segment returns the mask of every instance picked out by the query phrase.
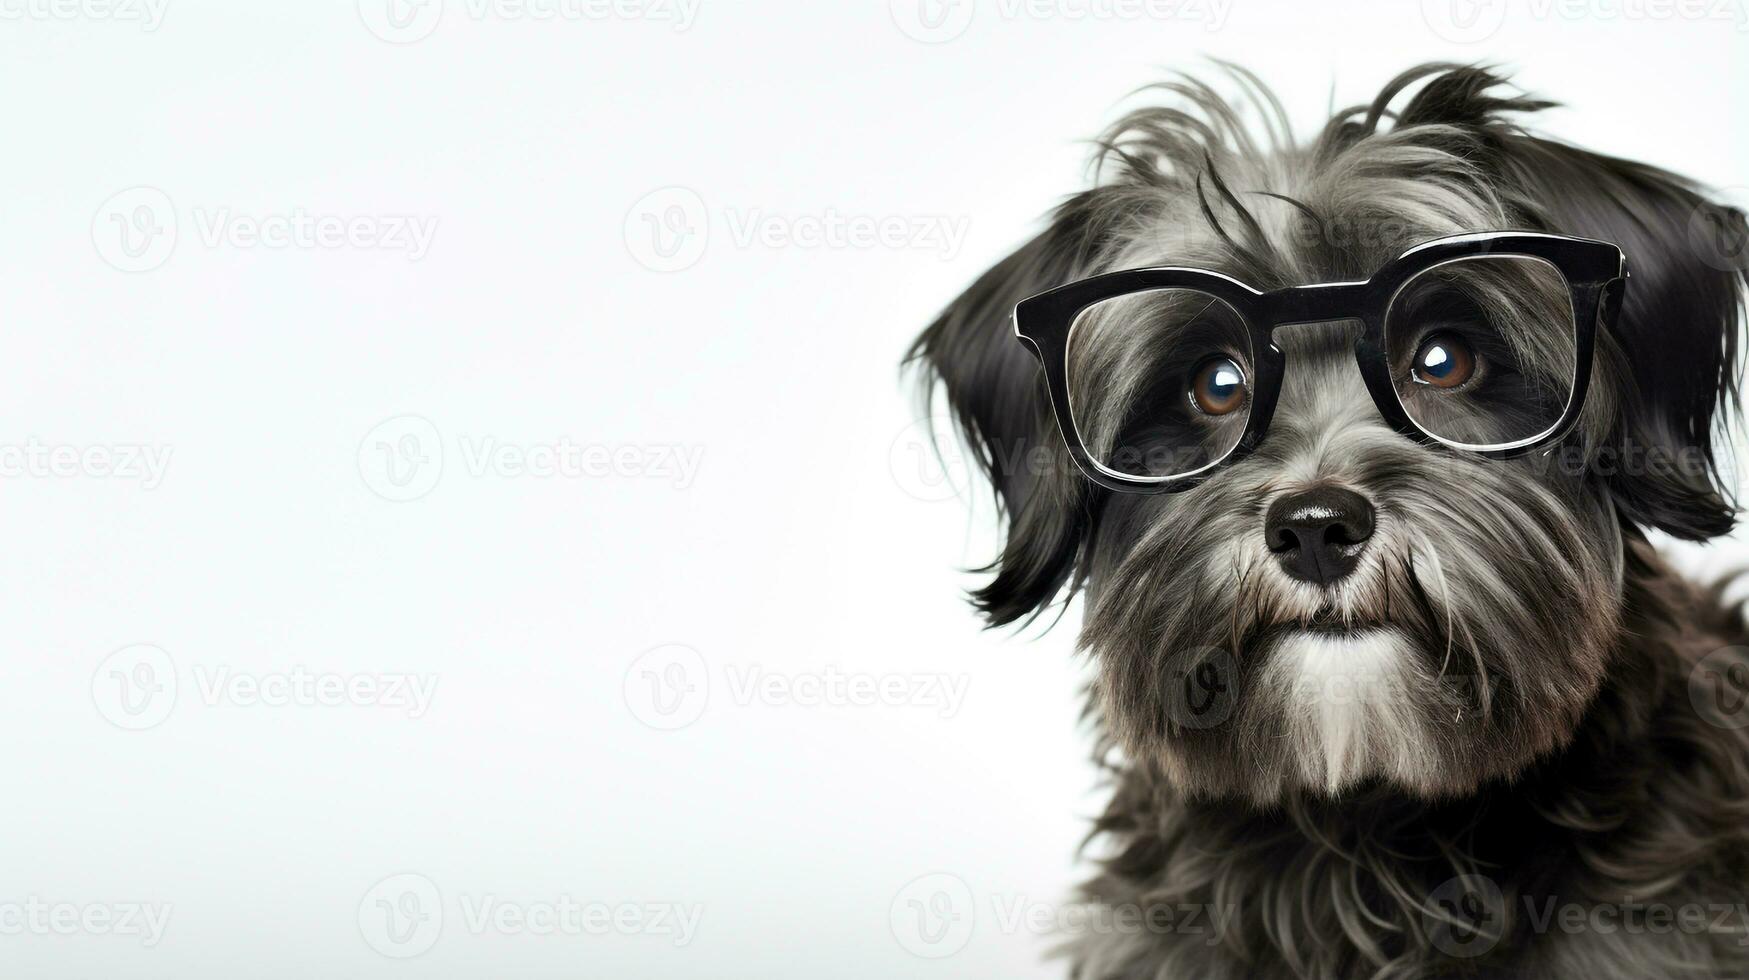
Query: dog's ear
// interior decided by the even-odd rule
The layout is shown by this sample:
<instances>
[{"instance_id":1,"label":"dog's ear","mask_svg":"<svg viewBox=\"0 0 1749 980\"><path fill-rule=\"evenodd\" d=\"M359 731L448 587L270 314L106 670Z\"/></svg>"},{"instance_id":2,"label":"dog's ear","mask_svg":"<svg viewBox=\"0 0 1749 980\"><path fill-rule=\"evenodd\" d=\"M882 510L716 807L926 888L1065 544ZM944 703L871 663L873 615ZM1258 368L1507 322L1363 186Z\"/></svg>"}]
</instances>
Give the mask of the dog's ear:
<instances>
[{"instance_id":1,"label":"dog's ear","mask_svg":"<svg viewBox=\"0 0 1749 980\"><path fill-rule=\"evenodd\" d=\"M959 434L994 488L1008 538L1000 556L982 570L996 576L972 595L974 604L994 626L1041 612L1076 575L1077 560L1089 531L1093 494L1064 448L1051 412L1040 365L1015 337L1010 316L1018 300L1085 275L1102 236L1095 190L1072 197L1054 212L1049 228L983 274L924 331L913 346L906 363L921 368L926 403L944 389Z\"/></svg>"},{"instance_id":2,"label":"dog's ear","mask_svg":"<svg viewBox=\"0 0 1749 980\"><path fill-rule=\"evenodd\" d=\"M1734 521L1733 481L1721 472L1714 453L1715 421L1720 429L1738 406L1739 352L1749 235L1742 212L1710 201L1693 183L1660 169L1526 136L1507 141L1506 165L1527 194L1526 209L1540 208L1553 230L1617 243L1627 255L1630 277L1613 336L1602 340L1615 347L1632 387L1622 394L1615 430L1607 442L1617 453L1606 479L1620 512L1635 523L1695 541L1730 532Z\"/></svg>"}]
</instances>

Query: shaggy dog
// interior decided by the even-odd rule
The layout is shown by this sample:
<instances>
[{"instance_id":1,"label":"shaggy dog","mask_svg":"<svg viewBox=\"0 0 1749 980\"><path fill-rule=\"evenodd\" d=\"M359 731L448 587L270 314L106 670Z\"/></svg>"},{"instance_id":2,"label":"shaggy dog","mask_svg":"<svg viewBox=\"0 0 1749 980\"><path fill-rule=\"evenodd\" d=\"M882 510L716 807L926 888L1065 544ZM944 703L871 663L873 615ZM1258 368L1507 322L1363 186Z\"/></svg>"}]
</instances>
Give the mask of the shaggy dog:
<instances>
[{"instance_id":1,"label":"shaggy dog","mask_svg":"<svg viewBox=\"0 0 1749 980\"><path fill-rule=\"evenodd\" d=\"M1247 72L1226 69L1244 97L1230 102L1189 78L1158 85L1169 104L1131 111L1098 141L1094 184L1056 208L1046 230L982 276L921 335L911 356L941 393L996 490L1008 537L974 603L993 625L1025 620L1078 593L1086 599L1081 644L1097 667L1088 705L1116 791L1093 833L1106 855L1082 899L1123 927L1084 930L1068 942L1075 977L1207 980L1387 977L1667 978L1749 977L1749 640L1739 610L1674 574L1646 540L1648 530L1699 541L1729 532L1735 512L1712 447L1736 403L1744 218L1672 173L1531 135L1518 121L1544 107L1486 69L1430 64L1394 79L1371 104L1338 113L1309 143L1294 140L1278 102ZM1308 284L1362 281L1419 243L1448 236L1510 230L1583 237L1620 246L1629 276L1596 340L1582 414L1546 448L1507 459L1410 437L1386 420L1357 367L1358 326L1337 321L1292 326L1272 336L1285 363L1268 435L1179 493L1114 493L1072 458L1035 353L1018 341L1010 313L1027 296L1110 271L1164 265L1210 270L1261 292ZM1248 397L1253 354L1234 349L1189 382L1199 417L1186 408L1183 376L1162 400L1124 366L1148 350L1089 327L1080 355L1093 365L1078 389L1116 404L1114 419L1181 415L1198 425ZM1495 354L1422 346L1413 369L1437 387Z\"/></svg>"}]
</instances>

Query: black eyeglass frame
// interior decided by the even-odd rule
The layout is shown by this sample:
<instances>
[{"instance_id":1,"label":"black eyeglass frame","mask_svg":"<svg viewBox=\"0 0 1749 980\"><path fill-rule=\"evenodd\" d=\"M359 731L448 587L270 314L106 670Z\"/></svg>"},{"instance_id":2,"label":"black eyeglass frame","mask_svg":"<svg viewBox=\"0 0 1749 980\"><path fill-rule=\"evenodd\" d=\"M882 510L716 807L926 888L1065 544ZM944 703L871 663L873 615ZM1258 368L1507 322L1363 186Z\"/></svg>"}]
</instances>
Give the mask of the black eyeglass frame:
<instances>
[{"instance_id":1,"label":"black eyeglass frame","mask_svg":"<svg viewBox=\"0 0 1749 980\"><path fill-rule=\"evenodd\" d=\"M1591 373L1597 324L1613 329L1628 278L1626 259L1618 246L1597 240L1530 232L1489 232L1438 238L1410 248L1365 281L1322 283L1262 291L1221 273L1186 267L1148 267L1111 272L1072 282L1026 298L1016 305L1011 318L1017 338L1041 361L1057 426L1077 465L1092 483L1119 492L1158 493L1186 491L1253 452L1266 436L1280 390L1286 358L1273 341L1273 331L1284 326L1329 321L1361 321L1364 329L1354 346L1357 365L1376 407L1395 430L1419 442L1497 459L1520 456L1562 439L1579 420ZM1481 256L1541 258L1562 274L1570 288L1576 344L1575 374L1571 394L1560 418L1542 433L1509 443L1472 445L1439 438L1418 426L1403 408L1392 380L1386 344L1386 316L1399 291L1415 276L1448 262ZM1076 318L1091 305L1132 293L1161 289L1192 289L1224 301L1243 319L1251 349L1251 403L1244 433L1227 454L1195 470L1165 477L1134 477L1100 465L1085 446L1074 423L1068 396L1068 349Z\"/></svg>"}]
</instances>

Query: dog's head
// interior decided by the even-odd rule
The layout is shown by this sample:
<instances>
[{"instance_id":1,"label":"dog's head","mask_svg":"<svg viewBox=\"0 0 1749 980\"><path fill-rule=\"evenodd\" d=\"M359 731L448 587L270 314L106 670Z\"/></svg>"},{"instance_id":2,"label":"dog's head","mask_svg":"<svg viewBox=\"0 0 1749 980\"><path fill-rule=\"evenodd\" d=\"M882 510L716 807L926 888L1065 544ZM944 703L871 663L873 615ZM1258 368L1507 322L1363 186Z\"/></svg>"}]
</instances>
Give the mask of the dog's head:
<instances>
[{"instance_id":1,"label":"dog's head","mask_svg":"<svg viewBox=\"0 0 1749 980\"><path fill-rule=\"evenodd\" d=\"M1531 136L1511 120L1548 104L1502 93L1503 80L1482 69L1430 65L1401 75L1371 105L1339 113L1310 143L1294 143L1277 104L1248 74L1233 72L1265 130L1253 136L1234 106L1194 80L1164 84L1175 105L1131 112L1100 140L1096 184L1057 208L1046 231L988 271L919 338L914 354L946 394L963 435L994 484L1007 521L1007 544L974 601L996 625L1036 615L1054 600L1084 589L1088 609L1081 643L1097 661L1096 705L1118 747L1193 793L1272 801L1293 790L1332 794L1373 779L1426 797L1462 793L1566 743L1619 653L1625 541L1647 528L1697 540L1727 532L1734 514L1712 453L1714 421L1734 402L1744 220L1674 174ZM1440 236L1515 228L1613 241L1627 254L1632 279L1615 326L1599 338L1584 415L1558 451L1501 461L1420 443L1391 428L1368 395L1355 361L1353 328L1339 323L1286 327L1274 336L1287 362L1272 426L1253 452L1186 493L1120 494L1097 487L1075 467L1056 428L1039 364L1015 339L1007 315L1027 295L1109 270L1168 264L1218 271L1260 289L1365 278L1409 247ZM1083 351L1119 369L1123 351Z\"/></svg>"}]
</instances>

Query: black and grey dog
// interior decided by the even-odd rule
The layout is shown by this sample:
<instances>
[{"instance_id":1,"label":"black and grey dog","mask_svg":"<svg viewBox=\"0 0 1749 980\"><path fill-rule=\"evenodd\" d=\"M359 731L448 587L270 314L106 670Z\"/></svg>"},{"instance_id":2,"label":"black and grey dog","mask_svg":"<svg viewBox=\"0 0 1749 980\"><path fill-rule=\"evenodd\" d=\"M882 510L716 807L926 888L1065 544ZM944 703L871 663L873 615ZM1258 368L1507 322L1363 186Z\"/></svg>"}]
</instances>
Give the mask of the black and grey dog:
<instances>
[{"instance_id":1,"label":"black and grey dog","mask_svg":"<svg viewBox=\"0 0 1749 980\"><path fill-rule=\"evenodd\" d=\"M1130 112L1098 141L1094 184L1056 208L1045 231L982 276L921 335L913 353L993 481L1008 537L974 602L994 625L1027 619L1078 593L1086 599L1081 641L1097 668L1089 704L1116 794L1094 830L1103 868L1082 896L1093 909L1126 911L1070 940L1075 977L1207 980L1447 976L1603 978L1749 977L1749 644L1740 610L1673 573L1646 540L1648 530L1701 541L1730 531L1735 507L1713 447L1737 404L1745 219L1674 174L1531 135L1518 121L1545 106L1486 69L1431 64L1399 76L1369 105L1339 113L1308 143L1293 138L1278 102L1248 72L1228 67L1237 100L1187 78L1160 85L1168 104Z\"/></svg>"}]
</instances>

